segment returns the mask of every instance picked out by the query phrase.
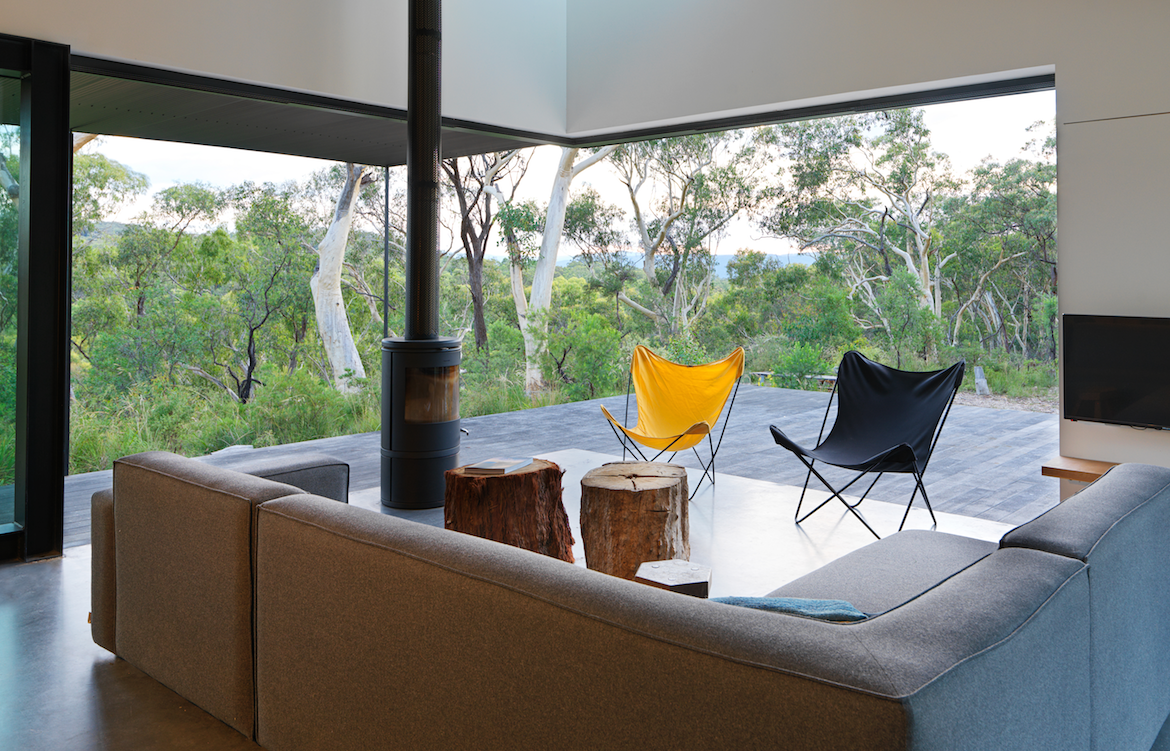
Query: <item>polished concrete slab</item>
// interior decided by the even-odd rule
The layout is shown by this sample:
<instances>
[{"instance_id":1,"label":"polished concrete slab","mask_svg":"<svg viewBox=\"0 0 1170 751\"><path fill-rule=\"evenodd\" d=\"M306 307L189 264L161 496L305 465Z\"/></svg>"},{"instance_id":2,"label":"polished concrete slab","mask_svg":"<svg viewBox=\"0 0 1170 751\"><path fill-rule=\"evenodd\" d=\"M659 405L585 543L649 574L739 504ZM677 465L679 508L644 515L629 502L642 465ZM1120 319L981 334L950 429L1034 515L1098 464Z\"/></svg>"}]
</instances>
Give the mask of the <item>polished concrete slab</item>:
<instances>
[{"instance_id":1,"label":"polished concrete slab","mask_svg":"<svg viewBox=\"0 0 1170 751\"><path fill-rule=\"evenodd\" d=\"M0 748L33 751L135 751L185 749L255 749L260 747L92 642L87 618L90 605L90 545L69 547L64 557L39 562L0 564L0 744ZM692 559L712 567L711 595L761 595L873 540L873 536L837 502L824 508L798 528L792 519L800 488L720 474L714 486L706 482L689 505ZM579 526L580 478L590 469L620 457L599 452L571 449L538 454L559 464L565 470L563 499L577 542L574 552L581 566L585 561ZM939 512L938 530L997 540L1010 525ZM377 487L352 493L352 504L441 527L442 509L407 511L382 509ZM897 528L904 507L869 499L860 507L866 519L883 535ZM925 511L912 511L907 528L930 528L930 519ZM690 483L698 480L697 472L689 471Z\"/></svg>"},{"instance_id":2,"label":"polished concrete slab","mask_svg":"<svg viewBox=\"0 0 1170 751\"><path fill-rule=\"evenodd\" d=\"M57 751L219 749L225 751L260 748L242 735L94 643L87 623L90 605L90 546L68 548L64 557L37 562L0 564L0 687L0 750Z\"/></svg>"}]
</instances>

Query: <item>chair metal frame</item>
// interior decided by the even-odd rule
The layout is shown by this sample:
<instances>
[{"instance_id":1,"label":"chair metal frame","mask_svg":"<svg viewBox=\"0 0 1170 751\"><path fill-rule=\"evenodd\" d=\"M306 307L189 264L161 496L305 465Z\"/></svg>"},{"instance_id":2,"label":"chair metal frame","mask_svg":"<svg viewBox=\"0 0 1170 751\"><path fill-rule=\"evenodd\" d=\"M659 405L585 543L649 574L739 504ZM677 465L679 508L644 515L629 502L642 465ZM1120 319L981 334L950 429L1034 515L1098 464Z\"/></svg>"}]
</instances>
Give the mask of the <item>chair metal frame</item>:
<instances>
[{"instance_id":1,"label":"chair metal frame","mask_svg":"<svg viewBox=\"0 0 1170 751\"><path fill-rule=\"evenodd\" d=\"M836 498L877 538L882 538L860 514L857 509L887 470L878 470L877 475L856 503L851 504L840 495L866 475L882 464L892 452L901 447L897 444L878 457L846 484L837 489L814 467L816 459L808 458L797 452L793 452L807 468L806 478L794 517L796 525L800 523ZM935 428L928 453L920 471L915 464L909 472L898 472L898 474L911 474L915 481L915 488L907 505L898 531L902 531L913 503L920 490L935 528L937 521L922 479L932 457L936 446L962 381L961 375L951 393L941 417ZM830 496L802 517L800 512L810 479L814 474L830 492ZM820 446L838 387L839 380L834 384L817 439L817 445Z\"/></svg>"},{"instance_id":2,"label":"chair metal frame","mask_svg":"<svg viewBox=\"0 0 1170 751\"><path fill-rule=\"evenodd\" d=\"M736 381L726 406L721 415L723 423L717 443L712 437L713 430L706 432L711 455L709 462L704 462L696 447L690 447L703 470L703 474L692 491L689 500L694 498L704 479L708 479L713 487L715 483L714 468L716 456L721 444L742 378L742 374ZM689 434L685 433L678 436L667 446L649 459L637 443L631 438L617 429L608 419L607 423L623 447L622 459L625 460L627 452L646 462L653 462L670 450L671 446ZM625 409L623 417L623 424L629 424L629 410L632 387L632 371L628 376ZM672 461L678 452L671 453L667 461Z\"/></svg>"}]
</instances>

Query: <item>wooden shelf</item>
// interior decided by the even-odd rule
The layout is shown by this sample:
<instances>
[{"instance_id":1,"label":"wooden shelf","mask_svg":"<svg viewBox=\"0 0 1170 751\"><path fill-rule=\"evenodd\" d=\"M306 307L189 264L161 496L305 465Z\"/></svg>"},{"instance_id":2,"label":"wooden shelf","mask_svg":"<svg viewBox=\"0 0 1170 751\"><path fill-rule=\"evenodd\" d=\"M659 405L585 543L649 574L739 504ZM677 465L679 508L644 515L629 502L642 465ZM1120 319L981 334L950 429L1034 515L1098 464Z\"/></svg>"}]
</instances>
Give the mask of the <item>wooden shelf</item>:
<instances>
[{"instance_id":1,"label":"wooden shelf","mask_svg":"<svg viewBox=\"0 0 1170 751\"><path fill-rule=\"evenodd\" d=\"M1042 475L1045 476L1071 480L1084 483L1092 483L1117 463L1068 457L1060 455L1052 458L1042 466Z\"/></svg>"}]
</instances>

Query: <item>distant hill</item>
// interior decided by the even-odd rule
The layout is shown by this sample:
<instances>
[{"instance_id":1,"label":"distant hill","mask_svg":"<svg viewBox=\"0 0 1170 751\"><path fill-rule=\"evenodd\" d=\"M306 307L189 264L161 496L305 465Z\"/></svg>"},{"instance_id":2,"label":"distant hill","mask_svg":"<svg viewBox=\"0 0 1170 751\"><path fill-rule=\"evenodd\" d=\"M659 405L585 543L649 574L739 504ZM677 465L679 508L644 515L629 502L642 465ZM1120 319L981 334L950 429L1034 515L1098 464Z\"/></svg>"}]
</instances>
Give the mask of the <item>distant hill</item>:
<instances>
[{"instance_id":1,"label":"distant hill","mask_svg":"<svg viewBox=\"0 0 1170 751\"><path fill-rule=\"evenodd\" d=\"M802 254L793 253L791 254L766 254L769 259L773 259L777 261L782 265L798 264L803 265L811 265L815 260L815 255L810 253ZM733 255L716 254L715 258L716 268L716 273L718 277L724 279L728 278L727 269L727 264L736 257Z\"/></svg>"},{"instance_id":2,"label":"distant hill","mask_svg":"<svg viewBox=\"0 0 1170 751\"><path fill-rule=\"evenodd\" d=\"M815 254L794 254L767 254L768 258L776 260L782 265L796 264L811 265L815 260ZM728 263L734 260L735 254L716 254L715 259L715 268L717 277L724 279L728 278L727 269ZM563 267L573 262L576 256L568 255L559 255L557 265Z\"/></svg>"},{"instance_id":3,"label":"distant hill","mask_svg":"<svg viewBox=\"0 0 1170 751\"><path fill-rule=\"evenodd\" d=\"M106 240L115 240L123 233L128 225L124 223L114 222L100 222L95 225L93 230L80 236L95 243Z\"/></svg>"},{"instance_id":4,"label":"distant hill","mask_svg":"<svg viewBox=\"0 0 1170 751\"><path fill-rule=\"evenodd\" d=\"M765 255L771 259L779 262L781 266L787 266L791 263L798 263L802 266L811 266L818 256L812 253L770 253ZM728 277L728 263L735 260L735 254L716 254L715 259L715 275L723 280ZM579 262L579 256L562 253L557 256L557 267L563 268L574 262ZM488 253L488 257L498 262L502 261L507 257L500 253Z\"/></svg>"}]
</instances>

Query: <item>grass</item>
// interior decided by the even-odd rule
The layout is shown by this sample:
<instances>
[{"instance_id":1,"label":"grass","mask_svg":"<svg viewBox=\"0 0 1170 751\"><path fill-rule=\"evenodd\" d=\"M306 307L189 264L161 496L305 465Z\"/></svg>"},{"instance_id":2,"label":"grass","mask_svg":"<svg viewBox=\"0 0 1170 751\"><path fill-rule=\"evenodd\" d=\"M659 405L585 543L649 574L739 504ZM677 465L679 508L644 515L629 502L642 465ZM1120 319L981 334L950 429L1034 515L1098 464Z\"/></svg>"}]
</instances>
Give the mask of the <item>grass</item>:
<instances>
[{"instance_id":1,"label":"grass","mask_svg":"<svg viewBox=\"0 0 1170 751\"><path fill-rule=\"evenodd\" d=\"M380 422L380 392L375 384L366 384L359 393L343 394L317 379L303 374L275 375L266 378L266 384L248 404L239 404L226 394L162 382L143 385L110 401L88 406L76 401L71 408L70 473L80 473L108 469L117 457L149 450L164 450L188 456L200 456L235 444L249 444L259 447L379 430Z\"/></svg>"},{"instance_id":2,"label":"grass","mask_svg":"<svg viewBox=\"0 0 1170 751\"><path fill-rule=\"evenodd\" d=\"M1000 360L987 360L977 363L983 367L989 390L994 394L1017 398L1030 397L1049 397L1059 381L1056 361L1005 359ZM967 375L965 376L963 390L975 391L974 363L969 363Z\"/></svg>"}]
</instances>

